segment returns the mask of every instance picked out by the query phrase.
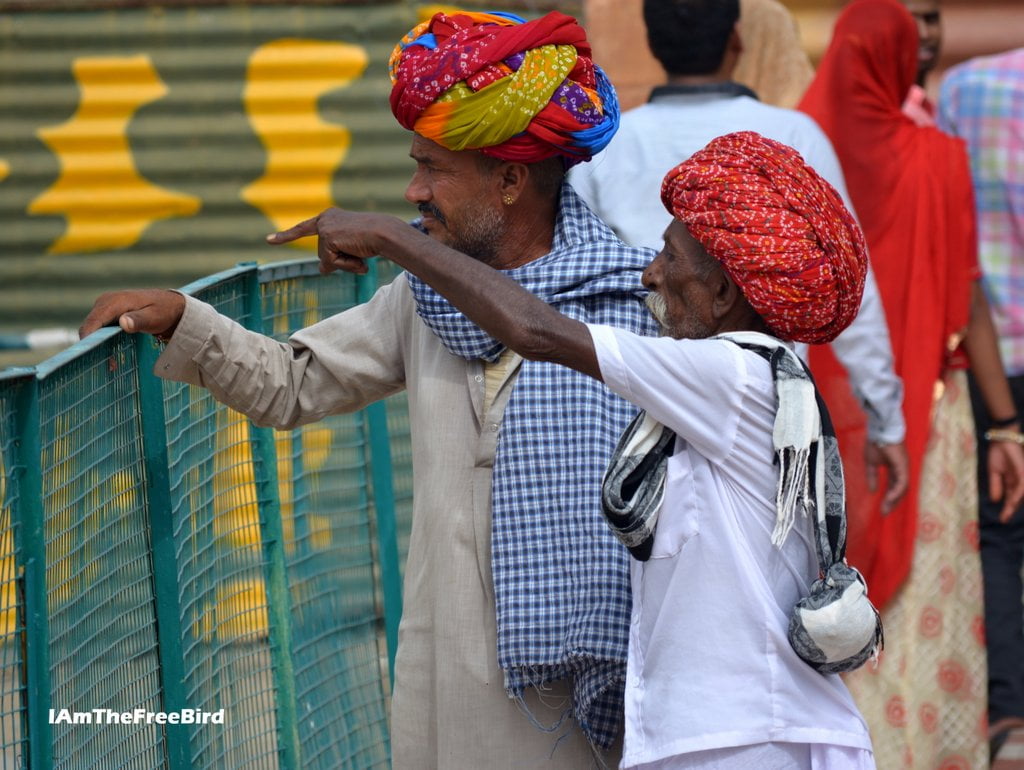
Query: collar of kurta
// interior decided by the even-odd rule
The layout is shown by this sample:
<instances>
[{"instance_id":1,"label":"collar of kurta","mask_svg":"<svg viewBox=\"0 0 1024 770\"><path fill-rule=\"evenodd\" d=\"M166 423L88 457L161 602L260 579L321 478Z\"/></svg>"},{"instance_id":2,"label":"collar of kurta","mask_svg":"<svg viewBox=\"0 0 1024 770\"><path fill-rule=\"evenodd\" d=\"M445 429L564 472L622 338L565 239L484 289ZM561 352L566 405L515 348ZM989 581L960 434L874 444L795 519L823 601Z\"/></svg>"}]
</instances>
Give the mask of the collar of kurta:
<instances>
[{"instance_id":1,"label":"collar of kurta","mask_svg":"<svg viewBox=\"0 0 1024 770\"><path fill-rule=\"evenodd\" d=\"M744 85L734 81L722 81L711 83L690 85L678 84L663 84L652 89L648 102L653 102L677 96L718 96L730 98L745 96L758 100L757 94L751 89Z\"/></svg>"}]
</instances>

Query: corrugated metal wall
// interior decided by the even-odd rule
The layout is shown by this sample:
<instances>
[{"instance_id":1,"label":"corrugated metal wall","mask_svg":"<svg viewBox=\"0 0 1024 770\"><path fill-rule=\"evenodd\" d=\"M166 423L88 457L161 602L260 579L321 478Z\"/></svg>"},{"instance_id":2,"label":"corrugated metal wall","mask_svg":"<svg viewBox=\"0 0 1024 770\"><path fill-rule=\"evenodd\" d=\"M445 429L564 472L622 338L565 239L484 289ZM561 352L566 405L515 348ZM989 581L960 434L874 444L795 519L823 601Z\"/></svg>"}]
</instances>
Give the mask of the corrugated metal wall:
<instances>
[{"instance_id":1,"label":"corrugated metal wall","mask_svg":"<svg viewBox=\"0 0 1024 770\"><path fill-rule=\"evenodd\" d=\"M152 3L50 0L43 6L0 0L0 333L52 325L77 326L97 294L112 288L134 286L174 287L245 260L272 261L288 258L292 247L273 250L262 241L266 233L312 215L331 204L413 215L402 194L411 169L407 133L395 123L388 105L387 59L396 41L429 10L438 6L407 2L280 4ZM517 8L529 15L556 7L573 12L573 2L490 3Z\"/></svg>"}]
</instances>

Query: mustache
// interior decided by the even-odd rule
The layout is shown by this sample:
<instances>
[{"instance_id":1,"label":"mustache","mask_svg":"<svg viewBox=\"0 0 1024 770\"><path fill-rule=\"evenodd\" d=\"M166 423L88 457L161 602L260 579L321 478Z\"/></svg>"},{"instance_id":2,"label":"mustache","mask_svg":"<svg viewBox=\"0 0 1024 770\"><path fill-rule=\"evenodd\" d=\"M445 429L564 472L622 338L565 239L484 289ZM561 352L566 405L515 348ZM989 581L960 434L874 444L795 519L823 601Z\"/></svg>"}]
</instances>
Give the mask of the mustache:
<instances>
[{"instance_id":1,"label":"mustache","mask_svg":"<svg viewBox=\"0 0 1024 770\"><path fill-rule=\"evenodd\" d=\"M445 216L441 212L434 204L425 202L417 204L417 207L421 215L429 215L445 226L448 224Z\"/></svg>"}]
</instances>

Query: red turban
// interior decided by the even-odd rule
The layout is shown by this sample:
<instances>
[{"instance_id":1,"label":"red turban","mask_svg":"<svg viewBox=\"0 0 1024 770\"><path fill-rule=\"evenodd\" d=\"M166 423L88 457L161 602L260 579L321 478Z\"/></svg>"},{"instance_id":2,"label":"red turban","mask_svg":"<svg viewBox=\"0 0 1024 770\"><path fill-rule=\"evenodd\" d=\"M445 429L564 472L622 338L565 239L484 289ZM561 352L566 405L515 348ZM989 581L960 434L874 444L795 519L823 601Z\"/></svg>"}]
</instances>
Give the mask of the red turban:
<instances>
[{"instance_id":1,"label":"red turban","mask_svg":"<svg viewBox=\"0 0 1024 770\"><path fill-rule=\"evenodd\" d=\"M740 132L719 137L667 174L662 184L662 200L668 210L686 225L692 236L722 265L775 335L783 339L812 343L829 343L853 320L859 309L867 268L867 251L861 230L834 188L819 176L794 149L753 132Z\"/></svg>"}]
</instances>

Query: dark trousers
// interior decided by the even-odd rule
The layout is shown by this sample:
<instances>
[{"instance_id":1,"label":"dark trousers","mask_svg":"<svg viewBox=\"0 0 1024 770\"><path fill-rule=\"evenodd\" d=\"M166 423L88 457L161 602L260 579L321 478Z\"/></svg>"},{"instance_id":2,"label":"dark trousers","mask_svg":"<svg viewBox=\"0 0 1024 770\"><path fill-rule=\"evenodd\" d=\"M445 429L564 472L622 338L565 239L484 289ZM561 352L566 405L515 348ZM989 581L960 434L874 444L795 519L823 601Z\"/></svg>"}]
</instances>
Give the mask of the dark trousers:
<instances>
[{"instance_id":1,"label":"dark trousers","mask_svg":"<svg viewBox=\"0 0 1024 770\"><path fill-rule=\"evenodd\" d=\"M1024 566L1024 505L1019 508L1009 523L1001 524L998 519L1001 503L989 500L987 464L987 445L982 434L990 427L988 415L975 382L971 379L971 394L978 436L979 457L978 468L980 547L984 586L984 599L989 681L989 723L1007 717L1024 718L1024 609L1021 571ZM1009 379L1018 414L1024 415L1024 375Z\"/></svg>"}]
</instances>

